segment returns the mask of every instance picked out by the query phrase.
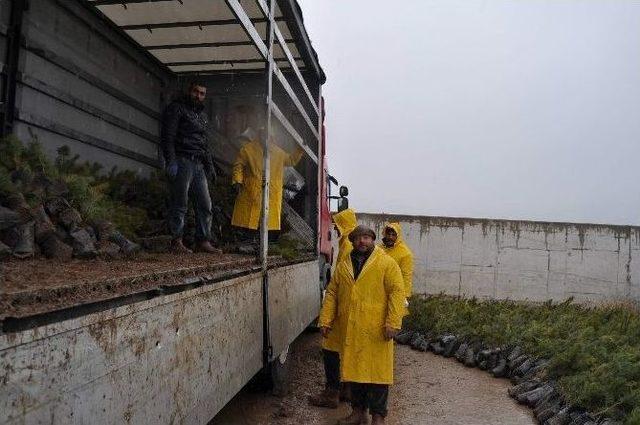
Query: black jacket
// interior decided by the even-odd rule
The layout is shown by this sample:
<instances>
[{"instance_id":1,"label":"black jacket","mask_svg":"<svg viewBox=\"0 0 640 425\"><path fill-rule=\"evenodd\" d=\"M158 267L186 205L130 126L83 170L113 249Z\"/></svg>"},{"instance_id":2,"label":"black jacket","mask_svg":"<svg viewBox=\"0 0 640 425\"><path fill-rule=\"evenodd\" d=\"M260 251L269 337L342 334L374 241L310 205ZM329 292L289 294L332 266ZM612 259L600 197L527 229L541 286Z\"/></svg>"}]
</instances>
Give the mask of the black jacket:
<instances>
[{"instance_id":1,"label":"black jacket","mask_svg":"<svg viewBox=\"0 0 640 425\"><path fill-rule=\"evenodd\" d=\"M195 156L201 159L209 174L215 175L212 157L209 151L207 131L208 121L202 106L194 105L187 96L174 101L168 105L163 114L161 140L164 158L167 164L175 160L178 155L188 157Z\"/></svg>"}]
</instances>

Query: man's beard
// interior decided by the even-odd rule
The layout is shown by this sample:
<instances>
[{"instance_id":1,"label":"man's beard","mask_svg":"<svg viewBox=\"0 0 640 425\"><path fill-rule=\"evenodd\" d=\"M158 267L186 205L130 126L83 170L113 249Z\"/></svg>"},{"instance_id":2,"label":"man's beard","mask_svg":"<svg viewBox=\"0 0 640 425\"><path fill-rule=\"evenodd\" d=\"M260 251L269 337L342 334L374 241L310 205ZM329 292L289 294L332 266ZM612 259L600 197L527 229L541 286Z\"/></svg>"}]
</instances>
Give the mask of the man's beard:
<instances>
[{"instance_id":1,"label":"man's beard","mask_svg":"<svg viewBox=\"0 0 640 425\"><path fill-rule=\"evenodd\" d=\"M199 100L198 99L191 96L189 96L188 100L192 107L198 108L202 108L204 104L204 103Z\"/></svg>"},{"instance_id":2,"label":"man's beard","mask_svg":"<svg viewBox=\"0 0 640 425\"><path fill-rule=\"evenodd\" d=\"M395 245L395 241L391 241L389 238L385 237L382 240L384 245L388 247L393 247Z\"/></svg>"},{"instance_id":3,"label":"man's beard","mask_svg":"<svg viewBox=\"0 0 640 425\"><path fill-rule=\"evenodd\" d=\"M356 254L363 255L367 254L368 253L373 250L373 246L360 246L356 248Z\"/></svg>"}]
</instances>

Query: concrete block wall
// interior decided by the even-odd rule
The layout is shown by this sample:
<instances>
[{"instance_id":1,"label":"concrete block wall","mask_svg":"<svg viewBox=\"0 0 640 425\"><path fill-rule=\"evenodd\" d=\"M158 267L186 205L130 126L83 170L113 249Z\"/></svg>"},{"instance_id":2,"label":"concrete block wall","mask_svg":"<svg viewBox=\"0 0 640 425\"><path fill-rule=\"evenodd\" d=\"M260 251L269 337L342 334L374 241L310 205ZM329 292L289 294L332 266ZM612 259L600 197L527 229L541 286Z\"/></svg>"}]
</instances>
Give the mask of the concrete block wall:
<instances>
[{"instance_id":1,"label":"concrete block wall","mask_svg":"<svg viewBox=\"0 0 640 425\"><path fill-rule=\"evenodd\" d=\"M484 298L540 301L551 300L560 301L572 297L578 302L601 302L623 300L640 301L640 227L606 225L458 218L371 214L358 214L358 222L371 226L380 234L386 221L397 221L401 223L405 239L415 254L414 292L424 294L445 293L451 295Z\"/></svg>"}]
</instances>

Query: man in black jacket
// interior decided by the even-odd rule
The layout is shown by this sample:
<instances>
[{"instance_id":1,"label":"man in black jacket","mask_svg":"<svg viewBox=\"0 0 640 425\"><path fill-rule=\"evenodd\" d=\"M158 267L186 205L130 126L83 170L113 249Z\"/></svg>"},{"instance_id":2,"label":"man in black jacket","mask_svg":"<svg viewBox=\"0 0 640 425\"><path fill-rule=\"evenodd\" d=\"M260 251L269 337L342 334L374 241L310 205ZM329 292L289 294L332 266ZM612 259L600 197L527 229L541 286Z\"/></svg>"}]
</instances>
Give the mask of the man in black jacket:
<instances>
[{"instance_id":1,"label":"man in black jacket","mask_svg":"<svg viewBox=\"0 0 640 425\"><path fill-rule=\"evenodd\" d=\"M207 142L207 117L203 111L206 87L199 83L190 83L188 94L182 98L174 101L167 107L163 115L161 139L166 168L170 183L170 206L168 222L172 238L172 251L178 253L188 253L192 252L183 244L182 240L188 201L189 190L191 190L195 202L196 224L196 250L211 253L222 252L211 245L212 203L208 187L207 176L215 180L215 170Z\"/></svg>"}]
</instances>

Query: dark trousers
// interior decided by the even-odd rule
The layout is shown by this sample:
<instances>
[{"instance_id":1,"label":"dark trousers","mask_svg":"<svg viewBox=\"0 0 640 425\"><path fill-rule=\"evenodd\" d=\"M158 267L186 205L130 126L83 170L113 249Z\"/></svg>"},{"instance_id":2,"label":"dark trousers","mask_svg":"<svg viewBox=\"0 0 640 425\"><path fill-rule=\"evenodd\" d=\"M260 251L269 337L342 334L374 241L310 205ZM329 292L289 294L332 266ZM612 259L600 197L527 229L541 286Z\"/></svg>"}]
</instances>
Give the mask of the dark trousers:
<instances>
[{"instance_id":1,"label":"dark trousers","mask_svg":"<svg viewBox=\"0 0 640 425\"><path fill-rule=\"evenodd\" d=\"M322 351L323 355L323 359L326 382L325 386L327 389L340 390L340 363L339 354L340 353L324 349Z\"/></svg>"},{"instance_id":2,"label":"dark trousers","mask_svg":"<svg viewBox=\"0 0 640 425\"><path fill-rule=\"evenodd\" d=\"M189 193L192 194L195 206L195 214L196 222L195 237L197 241L208 241L211 237L212 211L212 203L208 187L207 179L204 166L200 161L182 157L177 157L178 170L177 174L174 178L170 178L170 208L168 220L169 227L171 234L174 239L183 237L185 217L187 210Z\"/></svg>"},{"instance_id":3,"label":"dark trousers","mask_svg":"<svg viewBox=\"0 0 640 425\"><path fill-rule=\"evenodd\" d=\"M255 243L259 244L260 233L258 229L251 229L236 227L236 233L238 238L240 242L247 243ZM278 241L280 234L280 230L268 230L268 243L274 243Z\"/></svg>"},{"instance_id":4,"label":"dark trousers","mask_svg":"<svg viewBox=\"0 0 640 425\"><path fill-rule=\"evenodd\" d=\"M371 415L377 414L386 417L387 413L388 391L390 386L382 384L372 384L354 383L350 383L351 391L351 404L353 408L367 409L368 408Z\"/></svg>"}]
</instances>

